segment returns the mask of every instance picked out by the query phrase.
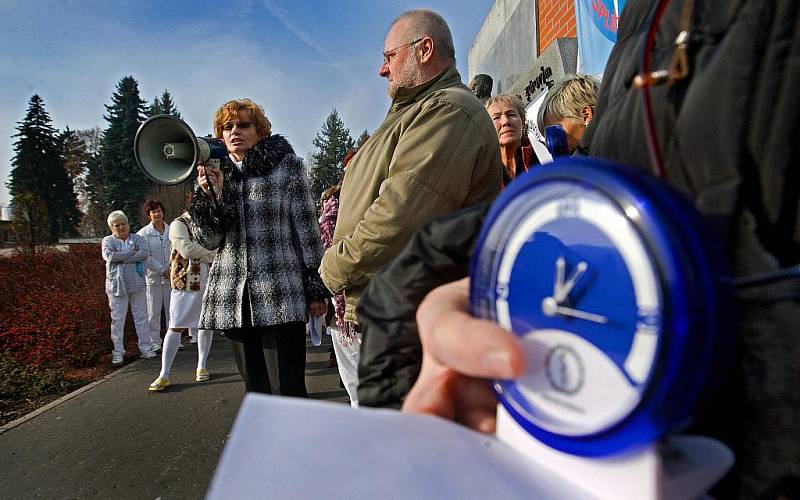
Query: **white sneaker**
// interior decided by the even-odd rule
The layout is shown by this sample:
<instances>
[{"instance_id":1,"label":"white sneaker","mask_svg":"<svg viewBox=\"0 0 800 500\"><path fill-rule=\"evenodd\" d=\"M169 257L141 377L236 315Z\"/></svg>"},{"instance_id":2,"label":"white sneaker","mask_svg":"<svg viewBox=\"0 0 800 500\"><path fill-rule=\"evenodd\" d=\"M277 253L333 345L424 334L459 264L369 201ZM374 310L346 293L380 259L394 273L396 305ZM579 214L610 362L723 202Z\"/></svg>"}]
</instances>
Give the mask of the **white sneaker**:
<instances>
[{"instance_id":1,"label":"white sneaker","mask_svg":"<svg viewBox=\"0 0 800 500\"><path fill-rule=\"evenodd\" d=\"M140 357L143 359L152 359L157 357L158 355L154 350L150 350L145 352L140 353Z\"/></svg>"},{"instance_id":2,"label":"white sneaker","mask_svg":"<svg viewBox=\"0 0 800 500\"><path fill-rule=\"evenodd\" d=\"M112 365L121 365L123 362L123 356L118 354L113 354L112 357Z\"/></svg>"},{"instance_id":3,"label":"white sneaker","mask_svg":"<svg viewBox=\"0 0 800 500\"><path fill-rule=\"evenodd\" d=\"M197 338L193 336L190 339L190 344L196 344L197 342Z\"/></svg>"}]
</instances>

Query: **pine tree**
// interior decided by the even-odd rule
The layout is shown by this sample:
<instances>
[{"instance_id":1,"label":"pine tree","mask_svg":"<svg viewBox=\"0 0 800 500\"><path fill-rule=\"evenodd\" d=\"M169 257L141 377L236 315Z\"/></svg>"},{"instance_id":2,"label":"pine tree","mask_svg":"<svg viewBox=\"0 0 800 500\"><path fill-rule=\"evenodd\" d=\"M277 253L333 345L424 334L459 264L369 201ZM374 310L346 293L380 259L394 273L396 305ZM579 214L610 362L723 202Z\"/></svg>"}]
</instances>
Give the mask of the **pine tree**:
<instances>
[{"instance_id":1,"label":"pine tree","mask_svg":"<svg viewBox=\"0 0 800 500\"><path fill-rule=\"evenodd\" d=\"M148 108L147 113L147 117L151 117L162 113L161 109L162 109L161 103L158 97L155 97L152 102Z\"/></svg>"},{"instance_id":2,"label":"pine tree","mask_svg":"<svg viewBox=\"0 0 800 500\"><path fill-rule=\"evenodd\" d=\"M144 119L146 102L141 99L137 81L131 76L126 76L120 80L112 97L112 105L106 105L107 113L104 117L109 125L104 131L97 163L88 165L87 185L92 201L92 208L107 213L118 208L126 212L133 227L149 186L148 181L140 171L136 163L133 151L133 145L136 132Z\"/></svg>"},{"instance_id":3,"label":"pine tree","mask_svg":"<svg viewBox=\"0 0 800 500\"><path fill-rule=\"evenodd\" d=\"M169 91L165 89L160 99L158 96L154 98L147 110L147 116L150 117L159 114L168 114L180 118L181 116L176 107Z\"/></svg>"},{"instance_id":4,"label":"pine tree","mask_svg":"<svg viewBox=\"0 0 800 500\"><path fill-rule=\"evenodd\" d=\"M50 241L56 241L61 234L68 234L73 232L80 219L72 183L64 164L62 139L58 132L51 124L51 120L44 107L44 103L40 96L35 95L31 98L25 119L17 124L17 134L11 136L18 138L14 145L15 154L12 160L12 169L8 186L14 203L22 202L22 196L42 203L46 209L47 230L42 232L40 228L30 228L31 234L47 234ZM40 224L38 218L27 221L32 224Z\"/></svg>"},{"instance_id":5,"label":"pine tree","mask_svg":"<svg viewBox=\"0 0 800 500\"><path fill-rule=\"evenodd\" d=\"M366 142L370 137L370 135L366 129L365 129L359 137L356 142L356 148L360 149Z\"/></svg>"},{"instance_id":6,"label":"pine tree","mask_svg":"<svg viewBox=\"0 0 800 500\"><path fill-rule=\"evenodd\" d=\"M161 97L160 103L161 107L161 113L171 115L180 118L181 116L176 107L172 98L171 94L165 89Z\"/></svg>"},{"instance_id":7,"label":"pine tree","mask_svg":"<svg viewBox=\"0 0 800 500\"><path fill-rule=\"evenodd\" d=\"M339 183L343 170L342 162L348 150L354 146L354 142L343 122L340 118L335 107L327 118L320 131L312 141L314 146L319 150L312 155L313 163L310 173L310 189L313 197L319 208L319 200L322 193L330 187Z\"/></svg>"}]
</instances>

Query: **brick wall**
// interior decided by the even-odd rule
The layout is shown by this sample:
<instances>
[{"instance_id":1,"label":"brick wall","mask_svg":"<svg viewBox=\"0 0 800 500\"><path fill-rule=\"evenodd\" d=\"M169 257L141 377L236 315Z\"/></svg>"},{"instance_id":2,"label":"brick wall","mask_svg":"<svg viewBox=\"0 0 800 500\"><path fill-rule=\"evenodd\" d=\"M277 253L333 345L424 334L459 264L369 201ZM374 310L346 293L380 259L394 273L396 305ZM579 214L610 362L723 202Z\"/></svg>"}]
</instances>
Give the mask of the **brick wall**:
<instances>
[{"instance_id":1,"label":"brick wall","mask_svg":"<svg viewBox=\"0 0 800 500\"><path fill-rule=\"evenodd\" d=\"M539 42L538 51L539 56L556 38L572 37L576 37L576 21L574 7L574 0L538 0L537 8L538 14L538 38Z\"/></svg>"}]
</instances>

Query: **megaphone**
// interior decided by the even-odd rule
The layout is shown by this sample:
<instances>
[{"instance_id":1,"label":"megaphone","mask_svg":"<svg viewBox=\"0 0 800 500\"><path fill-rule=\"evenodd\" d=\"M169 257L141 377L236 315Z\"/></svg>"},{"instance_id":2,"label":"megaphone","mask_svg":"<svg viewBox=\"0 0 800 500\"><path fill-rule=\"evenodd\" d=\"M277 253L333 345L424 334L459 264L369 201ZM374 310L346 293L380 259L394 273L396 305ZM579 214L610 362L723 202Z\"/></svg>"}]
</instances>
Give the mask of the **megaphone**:
<instances>
[{"instance_id":1,"label":"megaphone","mask_svg":"<svg viewBox=\"0 0 800 500\"><path fill-rule=\"evenodd\" d=\"M136 134L134 142L134 153L138 166L147 178L156 183L170 185L178 184L184 181L198 165L220 160L228 156L228 152L222 140L209 137L196 137L191 128L181 119L171 115L160 114L151 117L141 124Z\"/></svg>"}]
</instances>

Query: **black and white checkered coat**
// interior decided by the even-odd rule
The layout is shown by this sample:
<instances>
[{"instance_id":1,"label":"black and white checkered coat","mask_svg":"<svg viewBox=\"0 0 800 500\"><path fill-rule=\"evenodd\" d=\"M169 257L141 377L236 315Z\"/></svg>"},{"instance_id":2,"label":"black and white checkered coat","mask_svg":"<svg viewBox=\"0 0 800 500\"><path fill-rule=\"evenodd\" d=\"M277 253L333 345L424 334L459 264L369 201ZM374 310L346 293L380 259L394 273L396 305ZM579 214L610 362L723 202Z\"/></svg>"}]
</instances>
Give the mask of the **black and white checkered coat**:
<instances>
[{"instance_id":1,"label":"black and white checkered coat","mask_svg":"<svg viewBox=\"0 0 800 500\"><path fill-rule=\"evenodd\" d=\"M302 160L295 156L291 146L283 136L273 135L261 141L244 156L242 173L228 158L222 166L224 182L220 208L215 210L210 199L197 187L190 210L194 235L199 243L210 249L218 248L203 298L200 329L229 329L243 327L242 315L245 286L249 292L252 326L265 326L307 320L308 301L328 297L329 293L320 280L317 270L323 253L318 226Z\"/></svg>"}]
</instances>

